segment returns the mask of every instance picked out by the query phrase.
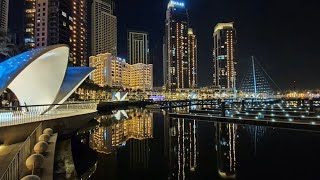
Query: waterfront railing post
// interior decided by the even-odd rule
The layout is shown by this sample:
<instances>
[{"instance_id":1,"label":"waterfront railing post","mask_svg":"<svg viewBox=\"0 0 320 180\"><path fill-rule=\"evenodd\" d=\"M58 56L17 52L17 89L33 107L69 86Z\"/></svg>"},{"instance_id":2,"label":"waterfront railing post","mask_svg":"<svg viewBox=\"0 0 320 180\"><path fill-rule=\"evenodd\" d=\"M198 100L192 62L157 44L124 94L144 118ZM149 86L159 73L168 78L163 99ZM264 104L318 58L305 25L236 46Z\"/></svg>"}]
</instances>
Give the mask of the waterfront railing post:
<instances>
[{"instance_id":1,"label":"waterfront railing post","mask_svg":"<svg viewBox=\"0 0 320 180\"><path fill-rule=\"evenodd\" d=\"M169 101L169 111L171 114L172 110L172 103L173 102Z\"/></svg>"},{"instance_id":2,"label":"waterfront railing post","mask_svg":"<svg viewBox=\"0 0 320 180\"><path fill-rule=\"evenodd\" d=\"M225 117L225 103L224 99L222 99L221 104L221 117Z\"/></svg>"},{"instance_id":3,"label":"waterfront railing post","mask_svg":"<svg viewBox=\"0 0 320 180\"><path fill-rule=\"evenodd\" d=\"M222 104L221 103L221 99L218 99L217 102L218 105Z\"/></svg>"},{"instance_id":4,"label":"waterfront railing post","mask_svg":"<svg viewBox=\"0 0 320 180\"><path fill-rule=\"evenodd\" d=\"M298 100L297 106L300 107L301 107L301 106L302 102L301 104L302 99L300 97Z\"/></svg>"},{"instance_id":5,"label":"waterfront railing post","mask_svg":"<svg viewBox=\"0 0 320 180\"><path fill-rule=\"evenodd\" d=\"M241 103L241 111L244 111L245 107L245 100L242 100Z\"/></svg>"},{"instance_id":6,"label":"waterfront railing post","mask_svg":"<svg viewBox=\"0 0 320 180\"><path fill-rule=\"evenodd\" d=\"M309 112L313 112L314 110L313 99L310 99L309 102Z\"/></svg>"}]
</instances>

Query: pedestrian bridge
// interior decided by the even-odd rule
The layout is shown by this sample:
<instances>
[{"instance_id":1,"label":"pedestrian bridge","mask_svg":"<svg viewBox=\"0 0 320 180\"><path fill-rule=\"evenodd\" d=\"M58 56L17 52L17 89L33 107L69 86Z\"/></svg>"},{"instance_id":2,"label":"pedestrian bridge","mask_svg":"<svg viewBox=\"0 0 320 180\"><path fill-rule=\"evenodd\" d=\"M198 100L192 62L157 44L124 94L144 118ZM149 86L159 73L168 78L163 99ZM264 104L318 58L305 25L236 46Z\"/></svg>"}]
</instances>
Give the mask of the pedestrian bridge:
<instances>
[{"instance_id":1,"label":"pedestrian bridge","mask_svg":"<svg viewBox=\"0 0 320 180\"><path fill-rule=\"evenodd\" d=\"M57 119L88 114L97 112L97 102L76 102L70 103L58 104L54 104L54 106L58 106L58 107L43 114L42 113L52 105L41 105L29 106L9 107L5 107L0 110L0 127L4 127L8 126L19 125L29 123L44 121Z\"/></svg>"}]
</instances>

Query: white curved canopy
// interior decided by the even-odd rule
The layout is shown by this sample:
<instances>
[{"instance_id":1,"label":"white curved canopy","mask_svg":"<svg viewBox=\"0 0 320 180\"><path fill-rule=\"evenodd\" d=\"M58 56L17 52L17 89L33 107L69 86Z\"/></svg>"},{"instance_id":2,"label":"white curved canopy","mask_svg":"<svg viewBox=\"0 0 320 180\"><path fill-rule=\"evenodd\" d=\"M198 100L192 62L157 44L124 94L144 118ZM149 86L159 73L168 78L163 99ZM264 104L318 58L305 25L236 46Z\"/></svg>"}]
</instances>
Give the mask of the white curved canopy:
<instances>
[{"instance_id":1,"label":"white curved canopy","mask_svg":"<svg viewBox=\"0 0 320 180\"><path fill-rule=\"evenodd\" d=\"M22 106L37 105L50 105L64 102L89 75L93 70L93 68L83 67L77 67L67 68L69 52L69 47L66 45L56 45L43 48L34 49L11 58L1 63L0 64L0 95L8 87L16 96ZM50 109L54 107L51 105ZM47 110L42 111L46 112Z\"/></svg>"},{"instance_id":2,"label":"white curved canopy","mask_svg":"<svg viewBox=\"0 0 320 180\"><path fill-rule=\"evenodd\" d=\"M20 105L34 105L49 104L53 103L59 91L61 85L63 81L66 71L68 60L69 48L65 46L59 47L49 51L37 58L30 64L9 84L8 88L14 92L20 103Z\"/></svg>"}]
</instances>

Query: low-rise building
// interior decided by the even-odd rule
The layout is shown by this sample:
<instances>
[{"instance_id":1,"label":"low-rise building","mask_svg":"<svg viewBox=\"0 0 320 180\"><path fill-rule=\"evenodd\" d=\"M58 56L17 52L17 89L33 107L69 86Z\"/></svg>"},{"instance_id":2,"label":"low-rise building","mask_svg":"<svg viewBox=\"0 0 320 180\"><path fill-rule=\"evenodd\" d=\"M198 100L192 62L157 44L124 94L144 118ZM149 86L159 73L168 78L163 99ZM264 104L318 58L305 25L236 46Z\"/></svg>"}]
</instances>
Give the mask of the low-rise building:
<instances>
[{"instance_id":1,"label":"low-rise building","mask_svg":"<svg viewBox=\"0 0 320 180\"><path fill-rule=\"evenodd\" d=\"M123 82L124 82L123 86L125 89L138 90L146 91L147 90L152 90L153 86L153 66L152 64L148 64L139 63L135 64L131 64L133 65L127 64L126 65L126 69L124 70L123 77Z\"/></svg>"},{"instance_id":2,"label":"low-rise building","mask_svg":"<svg viewBox=\"0 0 320 180\"><path fill-rule=\"evenodd\" d=\"M102 87L106 86L113 87L120 87L129 90L140 90L144 91L148 90L152 90L153 86L153 64L142 64L144 63L130 64L126 63L124 59L116 58L109 53L105 53L103 54L99 54L95 56L91 56L89 59L89 63L90 67L93 67L97 69L91 74L91 80L96 84Z\"/></svg>"}]
</instances>

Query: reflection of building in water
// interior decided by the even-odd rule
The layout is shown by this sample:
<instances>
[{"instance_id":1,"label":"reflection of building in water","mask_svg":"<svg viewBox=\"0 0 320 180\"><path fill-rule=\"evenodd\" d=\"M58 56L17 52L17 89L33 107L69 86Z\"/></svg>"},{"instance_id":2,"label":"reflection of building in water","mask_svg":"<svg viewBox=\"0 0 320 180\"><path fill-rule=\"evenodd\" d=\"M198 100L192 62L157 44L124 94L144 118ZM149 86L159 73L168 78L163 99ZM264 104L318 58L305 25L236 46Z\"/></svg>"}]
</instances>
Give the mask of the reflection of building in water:
<instances>
[{"instance_id":1,"label":"reflection of building in water","mask_svg":"<svg viewBox=\"0 0 320 180\"><path fill-rule=\"evenodd\" d=\"M139 140L148 139L153 137L153 115L147 111L140 111L136 110L138 111L133 111L128 113L128 119L122 119L118 121L114 121L110 126L106 127L101 126L96 128L93 132L90 137L90 144L91 148L99 152L108 154L112 152L117 149L117 147L127 144L125 143L130 139L135 139Z\"/></svg>"},{"instance_id":2,"label":"reflection of building in water","mask_svg":"<svg viewBox=\"0 0 320 180\"><path fill-rule=\"evenodd\" d=\"M257 142L258 144L266 133L267 129L266 127L258 126L244 126L244 127L249 135L250 136L250 140L251 142L254 146L254 153L256 156L257 150Z\"/></svg>"},{"instance_id":3,"label":"reflection of building in water","mask_svg":"<svg viewBox=\"0 0 320 180\"><path fill-rule=\"evenodd\" d=\"M236 143L237 129L237 125L234 124L218 123L216 125L216 133L217 155L217 163L218 171L219 175L223 178L235 178L236 176Z\"/></svg>"},{"instance_id":4,"label":"reflection of building in water","mask_svg":"<svg viewBox=\"0 0 320 180\"><path fill-rule=\"evenodd\" d=\"M149 147L149 139L139 140L135 139L131 139L127 141L127 143L129 151L129 156L130 168L135 168L137 169L142 168L140 169L146 168L148 167L149 161L150 152Z\"/></svg>"},{"instance_id":5,"label":"reflection of building in water","mask_svg":"<svg viewBox=\"0 0 320 180\"><path fill-rule=\"evenodd\" d=\"M173 152L170 152L169 156L170 162L170 166L173 172L172 177L174 179L184 179L190 175L196 170L197 164L198 153L197 138L197 124L195 120L173 119L172 121L172 125L170 128L170 136L169 149Z\"/></svg>"}]
</instances>

